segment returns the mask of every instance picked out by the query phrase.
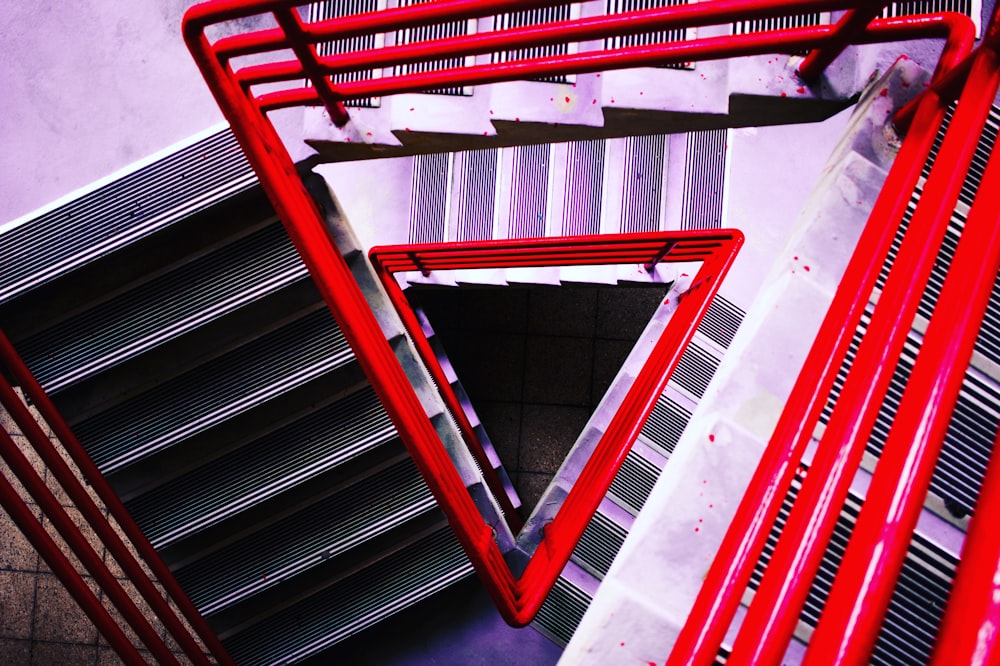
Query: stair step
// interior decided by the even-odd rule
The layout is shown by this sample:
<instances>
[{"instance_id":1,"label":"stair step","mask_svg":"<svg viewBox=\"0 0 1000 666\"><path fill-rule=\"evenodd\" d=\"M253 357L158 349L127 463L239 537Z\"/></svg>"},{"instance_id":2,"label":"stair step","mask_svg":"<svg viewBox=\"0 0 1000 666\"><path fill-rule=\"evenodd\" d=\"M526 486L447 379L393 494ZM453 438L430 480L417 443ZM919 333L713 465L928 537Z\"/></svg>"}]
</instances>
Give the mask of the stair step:
<instances>
[{"instance_id":1,"label":"stair step","mask_svg":"<svg viewBox=\"0 0 1000 666\"><path fill-rule=\"evenodd\" d=\"M132 359L290 285L308 279L308 274L280 224L272 224L233 243L178 266L173 270L18 343L20 352L46 390L52 394L104 370Z\"/></svg>"},{"instance_id":2,"label":"stair step","mask_svg":"<svg viewBox=\"0 0 1000 666\"><path fill-rule=\"evenodd\" d=\"M440 526L389 555L292 606L231 636L223 636L223 642L236 663L249 665L293 662L318 653L379 620L389 617L472 573L472 568L454 536L446 526Z\"/></svg>"},{"instance_id":3,"label":"stair step","mask_svg":"<svg viewBox=\"0 0 1000 666\"><path fill-rule=\"evenodd\" d=\"M354 360L352 352L327 311L321 309L161 384L149 391L93 416L71 423L92 458L105 473L112 472L205 431L301 386L310 380L344 367Z\"/></svg>"},{"instance_id":4,"label":"stair step","mask_svg":"<svg viewBox=\"0 0 1000 666\"><path fill-rule=\"evenodd\" d=\"M574 551L573 560L585 570L599 580L604 578L623 543L628 533L628 528L617 523L610 517L599 510L594 515L583 534Z\"/></svg>"},{"instance_id":5,"label":"stair step","mask_svg":"<svg viewBox=\"0 0 1000 666\"><path fill-rule=\"evenodd\" d=\"M532 625L551 640L562 646L566 645L575 632L592 600L593 596L583 589L561 576L556 582L535 618Z\"/></svg>"},{"instance_id":6,"label":"stair step","mask_svg":"<svg viewBox=\"0 0 1000 666\"><path fill-rule=\"evenodd\" d=\"M227 519L233 514L265 501L290 488L307 482L341 463L395 438L395 430L370 387L351 394L182 476L127 503L129 510L155 547L162 548L186 536Z\"/></svg>"},{"instance_id":7,"label":"stair step","mask_svg":"<svg viewBox=\"0 0 1000 666\"><path fill-rule=\"evenodd\" d=\"M229 128L214 129L126 173L101 182L91 189L30 218L11 223L0 235L0 262L4 267L3 283L0 287L0 301L6 301L39 287L55 279L191 216L209 207L255 187L257 181Z\"/></svg>"},{"instance_id":8,"label":"stair step","mask_svg":"<svg viewBox=\"0 0 1000 666\"><path fill-rule=\"evenodd\" d=\"M436 504L411 460L403 459L375 475L365 478L277 523L239 540L175 572L188 595L203 614L212 615L261 591L278 585L294 576L304 575L311 569L425 512L435 509Z\"/></svg>"}]
</instances>

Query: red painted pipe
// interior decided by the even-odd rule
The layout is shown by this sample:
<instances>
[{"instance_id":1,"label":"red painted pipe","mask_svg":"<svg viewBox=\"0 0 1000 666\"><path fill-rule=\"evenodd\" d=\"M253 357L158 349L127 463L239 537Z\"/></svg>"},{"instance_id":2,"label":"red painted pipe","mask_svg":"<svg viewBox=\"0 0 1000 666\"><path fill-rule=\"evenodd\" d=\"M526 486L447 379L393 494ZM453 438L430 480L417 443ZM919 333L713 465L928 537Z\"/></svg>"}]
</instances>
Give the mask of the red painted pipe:
<instances>
[{"instance_id":1,"label":"red painted pipe","mask_svg":"<svg viewBox=\"0 0 1000 666\"><path fill-rule=\"evenodd\" d=\"M955 61L950 67L944 65L947 58L955 58L954 53L949 53L950 39L936 69L931 84L927 89L895 113L893 122L898 131L905 133L913 119L916 107L925 95L934 94L948 103L958 97L970 70L975 54L970 54ZM997 50L1000 34L1000 6L995 6L987 30L987 39L984 39L983 47ZM968 39L973 41L975 37L973 33Z\"/></svg>"},{"instance_id":2,"label":"red painted pipe","mask_svg":"<svg viewBox=\"0 0 1000 666\"><path fill-rule=\"evenodd\" d=\"M744 19L770 18L799 12L803 13L827 11L850 5L843 0L801 0L764 3L726 0L725 2L695 3L592 17L556 21L406 44L334 54L322 59L323 70L328 74L373 69L537 47L598 40L650 31L671 30L729 22L734 15ZM269 63L242 68L235 73L240 83L253 84L299 79L306 75L301 62L294 60ZM356 35L358 31L345 28L342 24L351 22L351 18L345 17L311 25L313 36L318 39L343 38L343 34ZM285 47L280 40L272 40L267 51ZM228 56L229 51L220 39L215 48Z\"/></svg>"},{"instance_id":3,"label":"red painted pipe","mask_svg":"<svg viewBox=\"0 0 1000 666\"><path fill-rule=\"evenodd\" d=\"M603 51L595 51L453 68L340 83L336 91L346 99L417 92L444 87L478 85L533 78L607 71L619 69L777 53L791 53L832 41L836 35L834 26L811 26L735 36L720 36ZM938 36L946 30L953 18L919 21L905 17L875 21L857 38L857 43L866 43L910 39L922 36ZM316 104L320 100L312 88L294 88L262 94L257 98L263 110L268 111L295 106ZM267 78L272 78L272 69L263 70ZM244 72L246 82L253 83L252 78Z\"/></svg>"},{"instance_id":4,"label":"red painted pipe","mask_svg":"<svg viewBox=\"0 0 1000 666\"><path fill-rule=\"evenodd\" d=\"M892 376L892 371L904 344L964 180L953 176L967 172L977 145L978 134L971 140L973 128L982 128L991 107L1000 78L993 63L983 58L974 65L969 84L962 96L894 264L822 438L812 464L740 630L727 663L777 663L784 654L835 525Z\"/></svg>"},{"instance_id":5,"label":"red painted pipe","mask_svg":"<svg viewBox=\"0 0 1000 666\"><path fill-rule=\"evenodd\" d=\"M301 184L286 151L262 111L318 101L314 90L263 95L259 100L247 97L240 83L205 38L203 28L211 22L294 4L266 0L200 5L185 17L184 29L186 41L257 174L384 405L493 598L509 623L520 624L527 622L547 592L546 581L572 547L570 539L589 504L589 495L574 495L581 499L549 529L553 536L519 581L515 581L444 451L399 368L363 298L325 228L325 224ZM544 73L584 72L666 62L667 57L692 60L822 45L835 38L831 27L752 35L737 43L734 38L701 40L690 46L663 46L651 55L625 50L608 54L581 54L464 70L457 70L380 79L380 89L367 82L339 84L336 92L349 98L379 94L534 76ZM719 22L737 20L755 12L787 13L797 3L722 0L670 9L676 16L715 15ZM473 12L489 3L461 1L420 4L428 14L393 14L419 24L454 20L457 11ZM905 21L876 22L859 38L863 41L898 38L924 33L926 23L916 28ZM379 19L375 14L350 18L336 26L341 37L368 22L367 35ZM615 449L600 447L604 474L617 463ZM425 43L427 57L439 55L434 49L445 41ZM250 39L226 44L243 48L253 46ZM923 115L940 122L937 106ZM324 22L323 30L335 30L334 22ZM916 174L906 173L896 177L903 181ZM602 474L595 466L591 477ZM273 33L255 39L271 39Z\"/></svg>"},{"instance_id":6,"label":"red painted pipe","mask_svg":"<svg viewBox=\"0 0 1000 666\"><path fill-rule=\"evenodd\" d=\"M52 474L88 524L107 548L153 611L187 655L196 664L209 664L202 650L162 596L141 566L109 523L103 512L96 504L42 430L28 409L5 378L0 373L0 400Z\"/></svg>"},{"instance_id":7,"label":"red painted pipe","mask_svg":"<svg viewBox=\"0 0 1000 666\"><path fill-rule=\"evenodd\" d=\"M421 326L401 289L391 273L387 272L377 261L373 261L375 271L409 334L410 339L437 387L438 392L455 421L467 447L479 466L486 484L497 501L510 530L514 535L523 527L523 523L482 445L457 396L450 386L450 382L427 338L421 333Z\"/></svg>"},{"instance_id":8,"label":"red painted pipe","mask_svg":"<svg viewBox=\"0 0 1000 666\"><path fill-rule=\"evenodd\" d=\"M50 427L66 452L103 503L122 531L137 550L154 575L219 664L228 665L234 664L216 635L210 628L179 585L165 564L129 514L116 493L112 489L49 398L16 351L2 330L0 330L0 361Z\"/></svg>"},{"instance_id":9,"label":"red painted pipe","mask_svg":"<svg viewBox=\"0 0 1000 666\"><path fill-rule=\"evenodd\" d=\"M7 464L14 475L34 499L71 551L94 578L96 582L143 642L162 664L179 664L179 662L131 599L80 531L10 436L5 430L0 429L0 455ZM5 479L2 487L11 488ZM74 573L81 584L85 586L79 575ZM30 538L34 535L30 532L25 533Z\"/></svg>"},{"instance_id":10,"label":"red painted pipe","mask_svg":"<svg viewBox=\"0 0 1000 666\"><path fill-rule=\"evenodd\" d=\"M767 447L744 495L667 662L668 666L687 664L707 665L713 663L763 549L828 396L857 326L895 234L895 228L883 221L901 219L944 115L944 108L929 96L920 107L914 129L904 142L882 189L807 358L791 392Z\"/></svg>"},{"instance_id":11,"label":"red painted pipe","mask_svg":"<svg viewBox=\"0 0 1000 666\"><path fill-rule=\"evenodd\" d=\"M296 56L304 72L309 78L314 89L326 108L333 123L340 128L348 122L349 117L341 97L336 93L329 79L319 70L319 58L313 45L306 41L301 20L296 9L274 10L273 15L286 37L288 45Z\"/></svg>"},{"instance_id":12,"label":"red painted pipe","mask_svg":"<svg viewBox=\"0 0 1000 666\"><path fill-rule=\"evenodd\" d=\"M137 666L144 666L145 662L114 619L110 615L54 541L44 529L7 479L0 474L0 504L43 559L108 642L125 663ZM9 435L4 431L2 438L9 440ZM15 446L11 440L10 445Z\"/></svg>"},{"instance_id":13,"label":"red painted pipe","mask_svg":"<svg viewBox=\"0 0 1000 666\"><path fill-rule=\"evenodd\" d=\"M733 234L714 231L694 231L681 234L665 232L657 233L570 237L409 245L373 248L369 253L370 259L390 299L393 303L414 345L438 386L438 392L455 417L473 453L485 471L491 468L458 399L393 274L397 272L431 269L436 270L453 270L467 268L496 268L636 263L643 264L659 261L690 261L712 257L711 251L733 246ZM498 497L506 498L503 487L493 490ZM696 252L674 252L687 248L704 248ZM521 526L510 526L515 533Z\"/></svg>"},{"instance_id":14,"label":"red painted pipe","mask_svg":"<svg viewBox=\"0 0 1000 666\"><path fill-rule=\"evenodd\" d=\"M995 152L988 163L977 196L969 214L887 440L819 622L811 638L805 663L816 665L860 664L870 657L921 510L989 301L1000 262L1000 152ZM1000 76L994 75L992 85L983 76L998 69L997 55L988 50L983 55L993 61L986 67L974 66L968 83L969 87L1000 85ZM977 143L982 129L972 125L966 128L966 140Z\"/></svg>"},{"instance_id":15,"label":"red painted pipe","mask_svg":"<svg viewBox=\"0 0 1000 666\"><path fill-rule=\"evenodd\" d=\"M996 534L996 527L1000 518L1000 432L998 432L978 500L963 547L960 563L932 660L932 666L950 666L957 664L972 666L994 666L1000 662L1000 541Z\"/></svg>"},{"instance_id":16,"label":"red painted pipe","mask_svg":"<svg viewBox=\"0 0 1000 666\"><path fill-rule=\"evenodd\" d=\"M798 75L804 82L814 82L843 51L846 47L852 43L881 12L885 4L885 0L876 0L861 3L858 7L850 9L837 23L834 28L834 35L829 44L812 50L801 62L798 69Z\"/></svg>"}]
</instances>

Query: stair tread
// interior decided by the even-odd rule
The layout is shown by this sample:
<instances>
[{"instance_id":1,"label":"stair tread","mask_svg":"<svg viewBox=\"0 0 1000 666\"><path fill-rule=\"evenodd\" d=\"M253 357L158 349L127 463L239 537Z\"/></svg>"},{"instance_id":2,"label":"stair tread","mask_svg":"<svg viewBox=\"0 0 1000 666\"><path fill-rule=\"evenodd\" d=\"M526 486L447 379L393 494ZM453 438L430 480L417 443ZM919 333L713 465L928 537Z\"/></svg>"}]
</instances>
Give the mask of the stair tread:
<instances>
[{"instance_id":1,"label":"stair tread","mask_svg":"<svg viewBox=\"0 0 1000 666\"><path fill-rule=\"evenodd\" d=\"M436 504L411 461L405 459L388 468L316 503L282 521L235 542L176 572L177 578L201 612L209 615L314 567L423 512L435 509Z\"/></svg>"},{"instance_id":2,"label":"stair tread","mask_svg":"<svg viewBox=\"0 0 1000 666\"><path fill-rule=\"evenodd\" d=\"M232 514L265 501L283 491L316 477L335 466L395 437L395 430L373 391L367 388L323 407L294 422L260 438L127 503L130 512L156 547L162 547L188 534L224 520Z\"/></svg>"},{"instance_id":3,"label":"stair tread","mask_svg":"<svg viewBox=\"0 0 1000 666\"><path fill-rule=\"evenodd\" d=\"M117 469L214 426L326 373L333 372L351 362L354 357L345 339L325 309L320 309L185 373L168 380L148 391L73 425L74 429L93 459L105 473Z\"/></svg>"},{"instance_id":4,"label":"stair tread","mask_svg":"<svg viewBox=\"0 0 1000 666\"><path fill-rule=\"evenodd\" d=\"M471 573L472 567L450 530L443 527L364 569L356 575L341 581L239 633L223 639L226 648L238 664L259 664L297 660L316 653L344 639L376 621L392 615Z\"/></svg>"},{"instance_id":5,"label":"stair tread","mask_svg":"<svg viewBox=\"0 0 1000 666\"><path fill-rule=\"evenodd\" d=\"M173 270L19 343L19 350L46 391L52 392L146 352L287 285L308 278L308 273L280 225L273 224L231 244L177 267Z\"/></svg>"}]
</instances>

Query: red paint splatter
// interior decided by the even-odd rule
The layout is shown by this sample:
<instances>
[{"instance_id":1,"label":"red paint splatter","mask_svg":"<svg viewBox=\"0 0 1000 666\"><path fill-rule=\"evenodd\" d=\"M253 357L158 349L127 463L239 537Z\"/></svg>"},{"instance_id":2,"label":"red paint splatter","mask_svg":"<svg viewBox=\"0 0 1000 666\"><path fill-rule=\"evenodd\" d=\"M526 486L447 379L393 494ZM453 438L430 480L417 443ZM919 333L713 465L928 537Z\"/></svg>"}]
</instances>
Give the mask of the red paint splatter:
<instances>
[{"instance_id":1,"label":"red paint splatter","mask_svg":"<svg viewBox=\"0 0 1000 666\"><path fill-rule=\"evenodd\" d=\"M880 90L879 95L883 97L886 97L888 94L888 89L886 88L884 88Z\"/></svg>"},{"instance_id":2,"label":"red paint splatter","mask_svg":"<svg viewBox=\"0 0 1000 666\"><path fill-rule=\"evenodd\" d=\"M490 109L489 111L490 115L494 115L494 110Z\"/></svg>"},{"instance_id":3,"label":"red paint splatter","mask_svg":"<svg viewBox=\"0 0 1000 666\"><path fill-rule=\"evenodd\" d=\"M515 122L519 122L520 120L520 118L519 117L515 117Z\"/></svg>"},{"instance_id":4,"label":"red paint splatter","mask_svg":"<svg viewBox=\"0 0 1000 666\"><path fill-rule=\"evenodd\" d=\"M798 86L797 91L799 94L804 94L806 91L804 87L799 87Z\"/></svg>"},{"instance_id":5,"label":"red paint splatter","mask_svg":"<svg viewBox=\"0 0 1000 666\"><path fill-rule=\"evenodd\" d=\"M373 133L369 131L369 132L366 133L367 136L373 136Z\"/></svg>"},{"instance_id":6,"label":"red paint splatter","mask_svg":"<svg viewBox=\"0 0 1000 666\"><path fill-rule=\"evenodd\" d=\"M793 255L793 260L798 261L799 258L796 254L794 257Z\"/></svg>"},{"instance_id":7,"label":"red paint splatter","mask_svg":"<svg viewBox=\"0 0 1000 666\"><path fill-rule=\"evenodd\" d=\"M703 484L707 484L707 479L705 479L704 481L703 479Z\"/></svg>"},{"instance_id":8,"label":"red paint splatter","mask_svg":"<svg viewBox=\"0 0 1000 666\"><path fill-rule=\"evenodd\" d=\"M714 508L714 505L709 503L708 508Z\"/></svg>"},{"instance_id":9,"label":"red paint splatter","mask_svg":"<svg viewBox=\"0 0 1000 666\"><path fill-rule=\"evenodd\" d=\"M570 103L571 99L569 96L565 96L564 99L567 104Z\"/></svg>"},{"instance_id":10,"label":"red paint splatter","mask_svg":"<svg viewBox=\"0 0 1000 666\"><path fill-rule=\"evenodd\" d=\"M620 645L622 647L626 646L625 645L625 642L621 642Z\"/></svg>"},{"instance_id":11,"label":"red paint splatter","mask_svg":"<svg viewBox=\"0 0 1000 666\"><path fill-rule=\"evenodd\" d=\"M351 138L349 137L345 137L345 142L347 143L351 142Z\"/></svg>"},{"instance_id":12,"label":"red paint splatter","mask_svg":"<svg viewBox=\"0 0 1000 666\"><path fill-rule=\"evenodd\" d=\"M640 96L644 95L644 93L645 92L641 91L639 93Z\"/></svg>"},{"instance_id":13,"label":"red paint splatter","mask_svg":"<svg viewBox=\"0 0 1000 666\"><path fill-rule=\"evenodd\" d=\"M808 272L810 271L810 267L808 265L804 265L803 268L806 272Z\"/></svg>"},{"instance_id":14,"label":"red paint splatter","mask_svg":"<svg viewBox=\"0 0 1000 666\"><path fill-rule=\"evenodd\" d=\"M615 103L615 99L613 97L610 99L610 103Z\"/></svg>"},{"instance_id":15,"label":"red paint splatter","mask_svg":"<svg viewBox=\"0 0 1000 666\"><path fill-rule=\"evenodd\" d=\"M596 105L598 100L595 97L592 101L592 105Z\"/></svg>"},{"instance_id":16,"label":"red paint splatter","mask_svg":"<svg viewBox=\"0 0 1000 666\"><path fill-rule=\"evenodd\" d=\"M411 131L410 128L407 127L405 128L404 129L405 132L409 132Z\"/></svg>"},{"instance_id":17,"label":"red paint splatter","mask_svg":"<svg viewBox=\"0 0 1000 666\"><path fill-rule=\"evenodd\" d=\"M484 131L483 134L483 136L488 136L488 131Z\"/></svg>"},{"instance_id":18,"label":"red paint splatter","mask_svg":"<svg viewBox=\"0 0 1000 666\"><path fill-rule=\"evenodd\" d=\"M414 107L410 107L409 110L411 112L412 112L416 109Z\"/></svg>"},{"instance_id":19,"label":"red paint splatter","mask_svg":"<svg viewBox=\"0 0 1000 666\"><path fill-rule=\"evenodd\" d=\"M600 78L602 74L598 73L596 74L596 78Z\"/></svg>"},{"instance_id":20,"label":"red paint splatter","mask_svg":"<svg viewBox=\"0 0 1000 666\"><path fill-rule=\"evenodd\" d=\"M715 441L715 437L714 434L710 434L709 433L708 438L710 442L714 442Z\"/></svg>"},{"instance_id":21,"label":"red paint splatter","mask_svg":"<svg viewBox=\"0 0 1000 666\"><path fill-rule=\"evenodd\" d=\"M781 92L780 95L781 98L787 97L787 93L783 92Z\"/></svg>"},{"instance_id":22,"label":"red paint splatter","mask_svg":"<svg viewBox=\"0 0 1000 666\"><path fill-rule=\"evenodd\" d=\"M699 518L698 521L699 523L703 523L703 519L701 518Z\"/></svg>"},{"instance_id":23,"label":"red paint splatter","mask_svg":"<svg viewBox=\"0 0 1000 666\"><path fill-rule=\"evenodd\" d=\"M700 532L700 527L695 527L694 530L695 533Z\"/></svg>"},{"instance_id":24,"label":"red paint splatter","mask_svg":"<svg viewBox=\"0 0 1000 666\"><path fill-rule=\"evenodd\" d=\"M550 97L550 101L554 101L554 97Z\"/></svg>"}]
</instances>

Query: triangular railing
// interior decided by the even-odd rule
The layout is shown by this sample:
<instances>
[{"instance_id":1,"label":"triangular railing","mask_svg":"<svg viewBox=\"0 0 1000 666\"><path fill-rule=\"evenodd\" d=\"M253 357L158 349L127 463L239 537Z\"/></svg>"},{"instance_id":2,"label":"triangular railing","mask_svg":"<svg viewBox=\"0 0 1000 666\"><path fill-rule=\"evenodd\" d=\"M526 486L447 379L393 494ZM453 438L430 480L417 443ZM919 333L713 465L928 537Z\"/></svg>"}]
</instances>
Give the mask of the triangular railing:
<instances>
[{"instance_id":1,"label":"triangular railing","mask_svg":"<svg viewBox=\"0 0 1000 666\"><path fill-rule=\"evenodd\" d=\"M911 129L807 365L772 443L673 654L674 663L708 663L714 659L743 589L738 583L748 562L755 563L771 512L820 407L813 389L828 384L861 312L857 298L866 298L893 231L887 228L912 190L949 96L964 88L957 116L927 188L917 215L932 237L953 202L947 182L962 166L982 124L982 108L996 95L998 30L995 17L975 58L961 62L971 47L971 21L954 14L872 20L884 3L841 0L720 0L523 27L493 33L319 57L316 45L355 35L427 25L563 3L515 0L444 0L308 24L298 13L305 0L217 0L192 7L184 21L184 36L208 84L324 298L423 475L505 619L516 626L531 621L575 544L573 538L589 504L582 501L579 515L553 527L526 571L516 579L471 500L435 432L275 129L266 113L289 106L324 105L335 125L349 123L344 100L413 91L634 67L813 49L798 70L803 79L815 78L845 45L935 36L948 38L931 92L899 120L911 119ZM991 160L946 286L931 325L891 445L901 453L880 464L870 496L844 564L858 575L838 578L809 658L840 656L840 664L863 658L899 567L875 551L894 556L905 543L941 427L948 419L953 401L955 369L964 369L989 288L997 271L1000 163ZM852 436L845 431L872 411L866 373L882 375L893 360L864 351L866 362L854 364L856 392L846 390L839 403L845 413L827 431L832 448L829 463L811 468L817 489L803 492L817 501L800 503L798 526L772 561L773 582L764 581L730 658L735 664L779 658L788 639L784 627L798 615L794 597L810 577L798 563L815 556L824 539L794 540L817 521L824 524L850 466ZM830 10L848 10L837 24L527 59L332 84L329 75L542 45ZM952 606L961 610L972 597L977 611L962 623L951 608L938 656L946 660L963 650L989 654L996 637L980 637L979 628L997 617L997 552L981 545L997 542L981 535L995 523L995 463L970 535ZM927 267L926 238L912 228L896 265L903 268L882 294L889 317L869 324L869 349L894 348L909 322L915 291L907 285ZM279 26L209 41L205 31L215 24L269 13ZM739 241L731 233L726 250L702 264L707 293L716 287ZM681 301L678 321L695 324L705 300L692 298ZM127 661L136 657L112 626L101 626ZM594 477L606 475L616 464L616 448L593 465ZM273 60L238 68L232 64L244 55ZM630 417L616 440L627 441L636 422ZM74 574L70 567L64 578L71 586ZM290 49L295 60L280 60Z\"/></svg>"}]
</instances>

